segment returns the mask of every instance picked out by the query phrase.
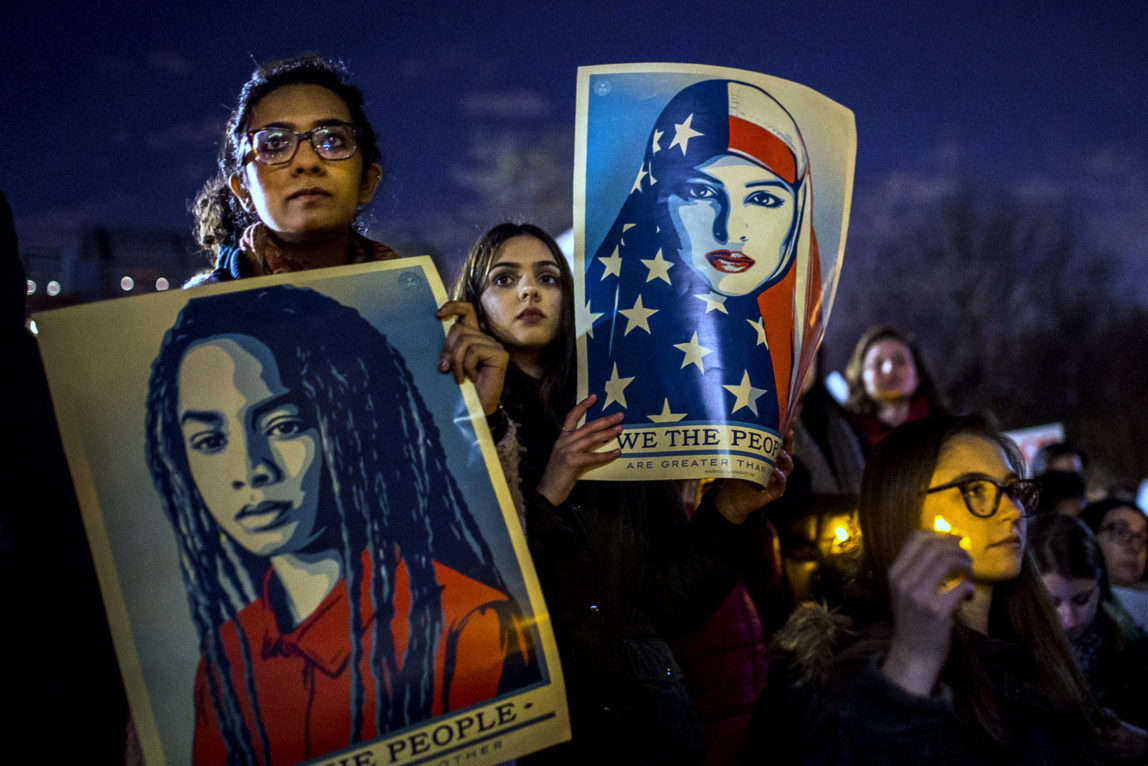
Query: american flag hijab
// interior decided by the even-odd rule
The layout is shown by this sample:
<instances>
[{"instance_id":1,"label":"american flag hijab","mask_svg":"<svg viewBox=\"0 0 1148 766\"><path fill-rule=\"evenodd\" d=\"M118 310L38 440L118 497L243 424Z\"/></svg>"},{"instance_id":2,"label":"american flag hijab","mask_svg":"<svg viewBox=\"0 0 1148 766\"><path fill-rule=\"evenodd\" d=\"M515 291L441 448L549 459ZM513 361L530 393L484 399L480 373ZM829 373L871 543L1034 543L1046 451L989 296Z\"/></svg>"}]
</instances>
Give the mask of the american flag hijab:
<instances>
[{"instance_id":1,"label":"american flag hijab","mask_svg":"<svg viewBox=\"0 0 1148 766\"><path fill-rule=\"evenodd\" d=\"M790 393L812 358L820 320L821 278L811 214L812 199L808 157L798 126L784 107L759 87L731 80L707 80L682 89L667 103L652 129L632 188L604 241L587 264L585 280L591 326L587 334L588 389L600 397L588 418L624 411L628 426L682 423L741 423L779 433L790 406ZM791 213L771 235L752 222L754 203ZM718 179L720 165L738 166L746 184L723 185Z\"/></svg>"}]
</instances>

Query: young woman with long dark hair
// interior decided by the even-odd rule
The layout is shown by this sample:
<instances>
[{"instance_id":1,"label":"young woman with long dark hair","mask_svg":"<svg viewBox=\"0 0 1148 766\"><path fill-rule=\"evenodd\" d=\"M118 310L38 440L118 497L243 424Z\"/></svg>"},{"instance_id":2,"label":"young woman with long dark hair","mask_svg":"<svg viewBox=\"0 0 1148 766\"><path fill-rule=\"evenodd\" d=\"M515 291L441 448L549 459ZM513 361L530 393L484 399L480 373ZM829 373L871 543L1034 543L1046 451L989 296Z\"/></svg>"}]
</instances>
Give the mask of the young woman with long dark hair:
<instances>
[{"instance_id":1,"label":"young woman with long dark hair","mask_svg":"<svg viewBox=\"0 0 1148 766\"><path fill-rule=\"evenodd\" d=\"M806 608L798 612L777 638L796 694L770 696L796 707L805 699L804 715L789 715L778 705L760 712L761 744L784 740L788 761L821 764L956 763L1085 764L1098 762L1091 693L1074 660L1026 545L1026 520L1035 507L1035 484L1020 478L1024 463L1016 446L981 418L944 416L913 421L894 430L876 445L864 471L858 512L865 576L849 593L841 615Z\"/></svg>"},{"instance_id":2,"label":"young woman with long dark hair","mask_svg":"<svg viewBox=\"0 0 1148 766\"><path fill-rule=\"evenodd\" d=\"M572 716L573 742L536 756L545 763L696 763L702 755L698 723L665 637L699 628L735 582L742 565L760 543L762 520L754 511L780 495L791 461L784 451L767 489L743 482L721 482L688 521L675 482L628 483L579 481L588 468L617 459L618 450L597 451L622 432L621 414L578 423L596 398L573 402L574 338L573 280L565 258L551 237L533 225L501 224L485 234L471 250L448 303L439 312L440 318L456 317L441 358L440 370L474 380L495 431L513 422L521 452L519 463L527 538L555 629Z\"/></svg>"},{"instance_id":3,"label":"young woman with long dark hair","mask_svg":"<svg viewBox=\"0 0 1148 766\"><path fill-rule=\"evenodd\" d=\"M1142 759L1148 754L1148 654L1148 639L1112 591L1107 573L1105 556L1100 542L1083 521L1063 514L1051 514L1035 520L1030 529L1030 549L1075 655L1100 705L1109 710L1108 719L1101 730L1102 742L1110 753L1125 760Z\"/></svg>"}]
</instances>

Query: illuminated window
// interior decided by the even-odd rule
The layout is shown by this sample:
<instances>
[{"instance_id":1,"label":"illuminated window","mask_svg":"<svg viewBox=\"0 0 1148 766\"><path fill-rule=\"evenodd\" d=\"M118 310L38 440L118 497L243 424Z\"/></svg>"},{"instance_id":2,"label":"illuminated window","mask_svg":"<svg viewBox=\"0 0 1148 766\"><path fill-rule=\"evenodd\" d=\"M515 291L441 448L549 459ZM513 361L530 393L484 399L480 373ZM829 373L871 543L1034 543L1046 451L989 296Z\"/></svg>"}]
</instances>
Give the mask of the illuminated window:
<instances>
[{"instance_id":1,"label":"illuminated window","mask_svg":"<svg viewBox=\"0 0 1148 766\"><path fill-rule=\"evenodd\" d=\"M134 286L134 280L129 276L124 276L121 280L120 285L122 290L126 292L132 290Z\"/></svg>"},{"instance_id":2,"label":"illuminated window","mask_svg":"<svg viewBox=\"0 0 1148 766\"><path fill-rule=\"evenodd\" d=\"M53 280L47 284L46 291L49 296L55 296L59 294L61 290L61 287L58 281Z\"/></svg>"}]
</instances>

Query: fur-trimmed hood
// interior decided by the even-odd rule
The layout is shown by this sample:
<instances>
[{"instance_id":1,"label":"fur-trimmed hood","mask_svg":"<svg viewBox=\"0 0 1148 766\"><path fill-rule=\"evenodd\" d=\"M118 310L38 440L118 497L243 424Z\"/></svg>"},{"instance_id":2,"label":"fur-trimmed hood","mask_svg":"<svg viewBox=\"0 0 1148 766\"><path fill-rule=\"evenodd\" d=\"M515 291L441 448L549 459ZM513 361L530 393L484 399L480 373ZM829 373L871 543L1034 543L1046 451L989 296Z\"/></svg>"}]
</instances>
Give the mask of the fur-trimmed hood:
<instances>
[{"instance_id":1,"label":"fur-trimmed hood","mask_svg":"<svg viewBox=\"0 0 1148 766\"><path fill-rule=\"evenodd\" d=\"M857 635L852 617L830 609L827 605L807 602L796 609L784 625L773 637L773 648L776 653L786 655L793 672L793 684L798 688L819 684L826 679L841 648L854 640Z\"/></svg>"}]
</instances>

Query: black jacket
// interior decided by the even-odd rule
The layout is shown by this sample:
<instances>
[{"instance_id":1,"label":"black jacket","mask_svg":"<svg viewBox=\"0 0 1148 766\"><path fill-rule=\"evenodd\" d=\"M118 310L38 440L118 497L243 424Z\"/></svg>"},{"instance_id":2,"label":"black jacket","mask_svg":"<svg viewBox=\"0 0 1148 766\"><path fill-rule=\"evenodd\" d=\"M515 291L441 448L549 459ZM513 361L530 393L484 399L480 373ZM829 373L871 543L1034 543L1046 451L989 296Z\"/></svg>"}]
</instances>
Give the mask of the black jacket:
<instances>
[{"instance_id":1,"label":"black jacket","mask_svg":"<svg viewBox=\"0 0 1148 766\"><path fill-rule=\"evenodd\" d=\"M779 763L839 765L858 764L1007 764L1053 766L1080 766L1098 762L1094 741L1051 708L1036 683L1041 671L1023 646L968 631L974 650L992 687L1010 744L1006 748L992 741L958 711L945 673L931 696L923 697L906 692L884 678L878 667L891 630L888 622L855 620L811 606L801 607L774 640L779 652L754 715L752 753Z\"/></svg>"},{"instance_id":2,"label":"black jacket","mask_svg":"<svg viewBox=\"0 0 1148 766\"><path fill-rule=\"evenodd\" d=\"M556 507L535 490L559 430L535 407L510 408L524 451L521 467L527 524L527 540L555 630L572 718L573 742L526 759L526 763L629 764L684 764L701 762L702 742L697 719L682 682L682 674L666 641L667 637L698 630L733 587L741 567L758 549L765 522L756 517L737 527L714 509L712 493L688 520L676 482L579 482L567 502Z\"/></svg>"}]
</instances>

